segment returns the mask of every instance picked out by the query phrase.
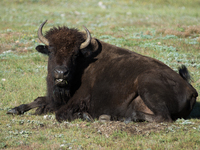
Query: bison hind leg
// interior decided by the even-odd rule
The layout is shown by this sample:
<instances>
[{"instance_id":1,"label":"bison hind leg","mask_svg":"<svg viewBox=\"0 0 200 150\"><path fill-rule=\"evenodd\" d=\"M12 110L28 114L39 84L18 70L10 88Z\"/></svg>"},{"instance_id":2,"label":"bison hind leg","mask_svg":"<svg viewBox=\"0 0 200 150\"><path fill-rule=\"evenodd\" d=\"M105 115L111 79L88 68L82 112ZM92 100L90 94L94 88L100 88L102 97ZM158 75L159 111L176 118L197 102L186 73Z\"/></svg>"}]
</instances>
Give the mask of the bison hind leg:
<instances>
[{"instance_id":1,"label":"bison hind leg","mask_svg":"<svg viewBox=\"0 0 200 150\"><path fill-rule=\"evenodd\" d=\"M163 114L159 114L154 112L148 107L147 106L144 102L142 98L139 96L138 96L132 101L131 105L132 111L130 117L127 117L125 120L125 122L129 122L129 120L136 121L140 121L157 122L172 122L172 120L170 116L166 115L165 116L163 115L164 113Z\"/></svg>"},{"instance_id":2,"label":"bison hind leg","mask_svg":"<svg viewBox=\"0 0 200 150\"><path fill-rule=\"evenodd\" d=\"M171 117L164 117L160 115L151 114L147 114L143 112L136 112L132 114L131 120L134 121L141 121L156 122L172 122L172 121ZM125 121L126 124L129 120L128 117Z\"/></svg>"}]
</instances>

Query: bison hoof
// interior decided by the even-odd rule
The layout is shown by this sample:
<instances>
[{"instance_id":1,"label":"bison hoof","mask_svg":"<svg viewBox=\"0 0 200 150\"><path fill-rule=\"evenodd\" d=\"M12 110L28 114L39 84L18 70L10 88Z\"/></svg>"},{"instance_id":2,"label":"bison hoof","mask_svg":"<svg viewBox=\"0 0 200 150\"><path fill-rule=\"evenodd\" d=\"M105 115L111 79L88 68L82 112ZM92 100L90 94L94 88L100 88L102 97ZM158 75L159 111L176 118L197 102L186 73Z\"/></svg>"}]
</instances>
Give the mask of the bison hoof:
<instances>
[{"instance_id":1,"label":"bison hoof","mask_svg":"<svg viewBox=\"0 0 200 150\"><path fill-rule=\"evenodd\" d=\"M67 115L67 113L60 111L59 111L55 113L56 119L59 123L60 122L67 120L65 121L71 121L72 120L71 116Z\"/></svg>"},{"instance_id":2,"label":"bison hoof","mask_svg":"<svg viewBox=\"0 0 200 150\"><path fill-rule=\"evenodd\" d=\"M84 112L83 115L83 120L90 121L88 122L93 122L94 121L90 114Z\"/></svg>"},{"instance_id":3,"label":"bison hoof","mask_svg":"<svg viewBox=\"0 0 200 150\"><path fill-rule=\"evenodd\" d=\"M99 116L99 121L102 122L109 122L111 118L111 116L109 115L103 115Z\"/></svg>"},{"instance_id":4,"label":"bison hoof","mask_svg":"<svg viewBox=\"0 0 200 150\"><path fill-rule=\"evenodd\" d=\"M7 114L12 114L19 115L24 113L20 111L19 111L16 107L12 109L7 111Z\"/></svg>"}]
</instances>

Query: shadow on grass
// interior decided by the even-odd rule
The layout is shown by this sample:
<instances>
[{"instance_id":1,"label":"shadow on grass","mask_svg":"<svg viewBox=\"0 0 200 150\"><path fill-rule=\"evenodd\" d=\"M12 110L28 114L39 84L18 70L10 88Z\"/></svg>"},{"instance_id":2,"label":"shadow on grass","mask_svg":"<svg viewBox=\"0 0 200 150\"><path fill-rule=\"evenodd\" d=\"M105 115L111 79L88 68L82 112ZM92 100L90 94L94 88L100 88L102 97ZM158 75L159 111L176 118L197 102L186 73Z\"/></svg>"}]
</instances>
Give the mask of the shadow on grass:
<instances>
[{"instance_id":1,"label":"shadow on grass","mask_svg":"<svg viewBox=\"0 0 200 150\"><path fill-rule=\"evenodd\" d=\"M190 114L189 118L196 119L200 119L200 102L196 102L196 103L191 113Z\"/></svg>"}]
</instances>

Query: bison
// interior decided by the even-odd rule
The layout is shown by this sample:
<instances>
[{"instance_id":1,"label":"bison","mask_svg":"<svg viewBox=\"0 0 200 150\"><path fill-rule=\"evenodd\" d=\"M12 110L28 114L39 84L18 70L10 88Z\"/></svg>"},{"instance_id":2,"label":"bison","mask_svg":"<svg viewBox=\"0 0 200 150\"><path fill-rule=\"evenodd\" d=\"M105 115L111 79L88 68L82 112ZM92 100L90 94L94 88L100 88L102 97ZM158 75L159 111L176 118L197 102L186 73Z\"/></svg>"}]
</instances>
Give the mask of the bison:
<instances>
[{"instance_id":1,"label":"bison","mask_svg":"<svg viewBox=\"0 0 200 150\"><path fill-rule=\"evenodd\" d=\"M43 114L49 112L55 112L56 118L59 122L66 120L70 121L79 118L97 118L103 114L110 116L111 120L129 121L170 122L179 118L185 118L189 115L195 104L198 93L189 82L190 78L187 68L183 65L179 70L179 74L174 71L169 67L160 61L150 57L144 56L132 51L112 45L91 37L90 33L85 26L86 34L73 28L64 27L52 27L43 37L42 29L46 21L40 25L38 32L38 37L44 45L38 45L36 48L37 51L48 56L47 92L47 96L43 97L39 97L29 104L23 104L8 111L7 114L21 114L33 108L37 108L34 114Z\"/></svg>"}]
</instances>

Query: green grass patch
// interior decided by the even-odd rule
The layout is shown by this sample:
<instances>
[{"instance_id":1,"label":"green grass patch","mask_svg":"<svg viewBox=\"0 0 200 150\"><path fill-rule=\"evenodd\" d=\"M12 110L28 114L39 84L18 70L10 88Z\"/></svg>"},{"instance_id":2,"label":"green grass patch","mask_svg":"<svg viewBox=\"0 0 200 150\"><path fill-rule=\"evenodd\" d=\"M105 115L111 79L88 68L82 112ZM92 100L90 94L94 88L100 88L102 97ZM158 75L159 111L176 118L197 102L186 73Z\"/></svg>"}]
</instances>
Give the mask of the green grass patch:
<instances>
[{"instance_id":1,"label":"green grass patch","mask_svg":"<svg viewBox=\"0 0 200 150\"><path fill-rule=\"evenodd\" d=\"M161 0L122 0L104 0L100 1L80 0L16 0L0 0L0 7L0 95L1 99L0 104L0 149L107 149L144 149L148 150L159 149L200 149L200 120L200 105L199 98L188 120L180 119L173 123L150 123L144 122L127 124L120 122L101 123L97 121L91 123L80 120L69 122L58 123L52 113L45 116L35 116L31 114L34 110L19 116L6 115L6 111L11 108L21 104L30 102L39 96L44 96L46 91L47 57L36 52L35 48L40 42L37 37L37 30L39 26L44 20L48 19L48 23L45 25L44 32L54 26L62 26L64 25L82 30L84 25L91 31L92 36L114 45L126 48L141 54L155 58L165 63L177 71L177 68L183 64L187 66L193 78L192 84L200 94L200 28L200 14L199 10L200 4L198 0L178 0L174 1L170 0L165 1Z\"/></svg>"}]
</instances>

